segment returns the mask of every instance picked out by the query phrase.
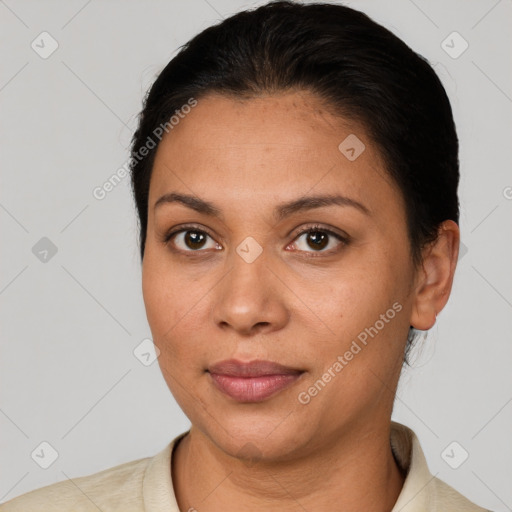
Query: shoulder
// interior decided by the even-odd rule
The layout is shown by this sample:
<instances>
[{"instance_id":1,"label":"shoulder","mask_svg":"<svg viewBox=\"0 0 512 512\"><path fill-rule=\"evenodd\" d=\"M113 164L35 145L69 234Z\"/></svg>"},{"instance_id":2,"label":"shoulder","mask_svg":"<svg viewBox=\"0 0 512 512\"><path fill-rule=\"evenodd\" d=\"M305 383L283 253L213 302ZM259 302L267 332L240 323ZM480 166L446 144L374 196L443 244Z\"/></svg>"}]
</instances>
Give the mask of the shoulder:
<instances>
[{"instance_id":1,"label":"shoulder","mask_svg":"<svg viewBox=\"0 0 512 512\"><path fill-rule=\"evenodd\" d=\"M391 423L391 447L398 464L406 475L402 490L392 512L422 512L442 510L444 512L491 512L472 502L452 487L432 474L429 470L426 459L417 436L412 429L396 422Z\"/></svg>"},{"instance_id":2,"label":"shoulder","mask_svg":"<svg viewBox=\"0 0 512 512\"><path fill-rule=\"evenodd\" d=\"M442 509L447 512L492 512L487 509L481 507L472 502L460 493L443 481L437 478L434 478L435 485L434 499L437 506L442 506Z\"/></svg>"},{"instance_id":3,"label":"shoulder","mask_svg":"<svg viewBox=\"0 0 512 512\"><path fill-rule=\"evenodd\" d=\"M0 505L0 512L50 512L68 511L79 512L93 512L112 510L112 504L126 512L144 511L142 491L142 484L146 468L151 459L149 457L128 462L90 475L70 479L37 489L22 495Z\"/></svg>"}]
</instances>

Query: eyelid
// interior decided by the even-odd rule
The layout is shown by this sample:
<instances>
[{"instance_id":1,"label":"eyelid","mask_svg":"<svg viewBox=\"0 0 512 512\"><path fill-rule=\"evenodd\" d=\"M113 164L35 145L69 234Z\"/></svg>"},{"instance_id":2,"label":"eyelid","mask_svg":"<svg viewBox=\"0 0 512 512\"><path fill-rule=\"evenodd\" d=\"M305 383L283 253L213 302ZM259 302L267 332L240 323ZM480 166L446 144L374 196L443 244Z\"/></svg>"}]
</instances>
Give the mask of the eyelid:
<instances>
[{"instance_id":1,"label":"eyelid","mask_svg":"<svg viewBox=\"0 0 512 512\"><path fill-rule=\"evenodd\" d=\"M286 247L295 244L297 239L303 235L312 232L320 232L325 233L329 236L333 237L340 242L337 247L324 251L325 250L317 251L298 251L304 257L311 258L326 256L325 257L338 253L341 249L343 247L347 245L351 242L351 237L346 233L342 234L329 227L316 223L312 225L301 229L294 235L293 239Z\"/></svg>"},{"instance_id":2,"label":"eyelid","mask_svg":"<svg viewBox=\"0 0 512 512\"><path fill-rule=\"evenodd\" d=\"M312 223L311 225L306 227L302 227L296 232L292 230L293 235L291 234L289 235L293 237L293 241L302 234L315 231L320 231L325 232L336 237L341 240L346 242L350 241L350 236L343 231L339 232L333 228L323 225L319 223Z\"/></svg>"},{"instance_id":3,"label":"eyelid","mask_svg":"<svg viewBox=\"0 0 512 512\"><path fill-rule=\"evenodd\" d=\"M213 239L216 237L206 228L200 225L191 223L193 224L185 224L172 228L164 233L161 241L164 243L168 243L172 237L184 231L190 230L190 231L194 230L206 233L209 236Z\"/></svg>"}]
</instances>

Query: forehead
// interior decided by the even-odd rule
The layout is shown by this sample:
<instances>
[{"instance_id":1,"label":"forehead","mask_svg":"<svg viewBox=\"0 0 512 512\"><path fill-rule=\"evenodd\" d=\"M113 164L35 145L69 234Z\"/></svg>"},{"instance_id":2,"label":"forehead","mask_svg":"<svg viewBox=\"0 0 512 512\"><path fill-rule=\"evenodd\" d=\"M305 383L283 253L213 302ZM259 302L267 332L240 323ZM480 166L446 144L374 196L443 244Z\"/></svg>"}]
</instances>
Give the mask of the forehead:
<instances>
[{"instance_id":1,"label":"forehead","mask_svg":"<svg viewBox=\"0 0 512 512\"><path fill-rule=\"evenodd\" d=\"M229 191L235 192L238 199L253 197L285 196L296 197L312 191L325 193L335 191L349 193L358 201L372 195L396 200L398 191L386 171L380 154L361 125L330 113L316 96L303 90L249 99L241 99L212 94L199 99L197 104L160 142L155 159L150 188L150 205L171 189L178 189L206 197L226 197Z\"/></svg>"},{"instance_id":2,"label":"forehead","mask_svg":"<svg viewBox=\"0 0 512 512\"><path fill-rule=\"evenodd\" d=\"M172 146L182 145L206 149L224 151L238 145L246 151L253 149L257 151L268 150L279 156L278 145L289 153L313 152L320 153L329 145L337 149L336 140L342 138L343 134L357 132L362 138L366 137L363 128L355 123L329 113L319 98L306 91L297 91L244 99L212 93L198 100L197 104L164 138L161 145L165 147L167 142ZM332 138L326 139L329 134Z\"/></svg>"}]
</instances>

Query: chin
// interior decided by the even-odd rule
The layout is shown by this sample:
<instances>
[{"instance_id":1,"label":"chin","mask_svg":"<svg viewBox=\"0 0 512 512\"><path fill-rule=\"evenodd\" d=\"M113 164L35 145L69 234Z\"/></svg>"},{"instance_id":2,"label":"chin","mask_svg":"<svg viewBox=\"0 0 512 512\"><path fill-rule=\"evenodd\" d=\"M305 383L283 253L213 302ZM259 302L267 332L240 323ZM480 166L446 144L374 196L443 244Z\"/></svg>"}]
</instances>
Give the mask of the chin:
<instances>
[{"instance_id":1,"label":"chin","mask_svg":"<svg viewBox=\"0 0 512 512\"><path fill-rule=\"evenodd\" d=\"M292 419L293 415L287 412L278 416L246 414L242 413L239 415L225 416L218 422L209 417L203 419L204 423L200 425L193 423L223 452L233 457L244 460L249 464L254 464L256 460L279 461L286 461L298 456L308 445L313 435L305 427L304 423L300 424Z\"/></svg>"}]
</instances>

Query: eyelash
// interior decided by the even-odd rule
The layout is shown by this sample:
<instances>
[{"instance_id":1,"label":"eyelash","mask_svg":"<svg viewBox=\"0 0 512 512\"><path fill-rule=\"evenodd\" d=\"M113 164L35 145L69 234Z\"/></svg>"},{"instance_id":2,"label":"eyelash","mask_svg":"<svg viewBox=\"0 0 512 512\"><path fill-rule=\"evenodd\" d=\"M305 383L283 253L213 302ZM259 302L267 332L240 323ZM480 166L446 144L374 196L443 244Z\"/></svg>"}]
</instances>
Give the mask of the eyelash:
<instances>
[{"instance_id":1,"label":"eyelash","mask_svg":"<svg viewBox=\"0 0 512 512\"><path fill-rule=\"evenodd\" d=\"M350 237L341 235L329 229L325 228L320 225L315 225L304 229L294 235L292 243L304 234L315 233L320 232L333 237L340 241L342 246L348 245L350 241ZM193 231L205 234L214 240L214 237L205 229L196 225L191 224L181 226L177 229L171 231L164 235L162 242L167 245L168 245L171 239L182 232ZM304 253L309 257L320 257L323 255L331 255L338 251L339 247L326 251L298 251ZM173 248L170 250L192 257L205 251L200 249L195 251L192 250L186 251L179 249Z\"/></svg>"}]
</instances>

